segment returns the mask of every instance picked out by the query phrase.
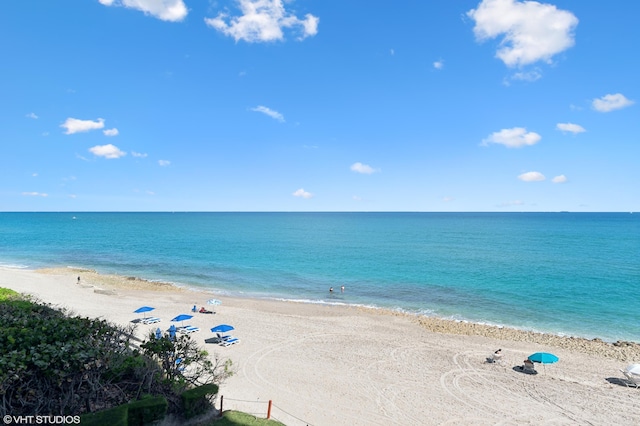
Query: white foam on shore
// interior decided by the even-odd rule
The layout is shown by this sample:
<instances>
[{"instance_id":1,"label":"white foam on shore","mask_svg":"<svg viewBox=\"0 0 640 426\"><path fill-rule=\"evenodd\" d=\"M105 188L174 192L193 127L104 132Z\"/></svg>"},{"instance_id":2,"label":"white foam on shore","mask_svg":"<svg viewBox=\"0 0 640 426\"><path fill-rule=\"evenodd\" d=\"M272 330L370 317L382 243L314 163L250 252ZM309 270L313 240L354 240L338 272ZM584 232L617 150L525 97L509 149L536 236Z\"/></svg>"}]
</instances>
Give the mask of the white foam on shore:
<instances>
[{"instance_id":1,"label":"white foam on shore","mask_svg":"<svg viewBox=\"0 0 640 426\"><path fill-rule=\"evenodd\" d=\"M25 265L7 264L0 264L0 268L7 269L29 269L29 266Z\"/></svg>"}]
</instances>

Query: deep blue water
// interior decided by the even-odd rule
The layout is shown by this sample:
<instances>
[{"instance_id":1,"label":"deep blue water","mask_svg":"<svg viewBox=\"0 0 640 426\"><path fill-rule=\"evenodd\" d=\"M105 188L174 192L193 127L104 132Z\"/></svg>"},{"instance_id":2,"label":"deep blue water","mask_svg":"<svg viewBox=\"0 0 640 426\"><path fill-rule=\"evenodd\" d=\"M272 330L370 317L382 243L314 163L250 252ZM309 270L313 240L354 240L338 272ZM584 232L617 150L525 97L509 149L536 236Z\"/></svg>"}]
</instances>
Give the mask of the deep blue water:
<instances>
[{"instance_id":1,"label":"deep blue water","mask_svg":"<svg viewBox=\"0 0 640 426\"><path fill-rule=\"evenodd\" d=\"M620 339L640 342L640 214L618 213L0 213L0 264L33 268L48 266L76 266L125 275L213 289L231 295L295 299L311 302L363 304L430 315L613 341Z\"/></svg>"}]
</instances>

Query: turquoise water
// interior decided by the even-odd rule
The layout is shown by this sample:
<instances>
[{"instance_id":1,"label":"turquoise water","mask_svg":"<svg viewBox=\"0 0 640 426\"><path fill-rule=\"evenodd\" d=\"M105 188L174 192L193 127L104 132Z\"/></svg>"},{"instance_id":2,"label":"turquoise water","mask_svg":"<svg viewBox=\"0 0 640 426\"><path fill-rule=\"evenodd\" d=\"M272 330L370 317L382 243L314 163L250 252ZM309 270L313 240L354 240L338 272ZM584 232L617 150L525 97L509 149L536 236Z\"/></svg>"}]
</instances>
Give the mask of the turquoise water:
<instances>
[{"instance_id":1,"label":"turquoise water","mask_svg":"<svg viewBox=\"0 0 640 426\"><path fill-rule=\"evenodd\" d=\"M15 267L73 266L215 290L228 295L292 299L314 303L356 304L396 309L423 314L581 337L640 342L640 214L618 213L0 213L0 265Z\"/></svg>"}]
</instances>

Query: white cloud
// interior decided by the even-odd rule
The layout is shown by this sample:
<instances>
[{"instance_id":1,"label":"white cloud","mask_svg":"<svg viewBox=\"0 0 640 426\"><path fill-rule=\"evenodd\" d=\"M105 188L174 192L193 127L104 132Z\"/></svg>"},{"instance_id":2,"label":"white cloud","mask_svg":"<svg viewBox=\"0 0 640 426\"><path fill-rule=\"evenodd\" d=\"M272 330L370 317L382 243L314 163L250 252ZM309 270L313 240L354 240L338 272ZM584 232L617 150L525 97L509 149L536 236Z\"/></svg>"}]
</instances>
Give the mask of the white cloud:
<instances>
[{"instance_id":1,"label":"white cloud","mask_svg":"<svg viewBox=\"0 0 640 426\"><path fill-rule=\"evenodd\" d=\"M573 46L575 41L573 32L578 23L578 19L571 12L557 9L555 5L541 3L534 1L500 0L482 0L476 9L469 10L466 15L475 21L474 32L476 39L480 42L502 36L496 56L504 62L508 67L521 66L541 61L549 62L553 56Z\"/></svg>"},{"instance_id":2,"label":"white cloud","mask_svg":"<svg viewBox=\"0 0 640 426\"><path fill-rule=\"evenodd\" d=\"M77 198L77 195L73 194L69 194L68 197L73 199Z\"/></svg>"},{"instance_id":3,"label":"white cloud","mask_svg":"<svg viewBox=\"0 0 640 426\"><path fill-rule=\"evenodd\" d=\"M271 117L281 122L285 122L284 116L280 113L267 107L263 106L257 106L259 107L251 108L251 111L259 112Z\"/></svg>"},{"instance_id":4,"label":"white cloud","mask_svg":"<svg viewBox=\"0 0 640 426\"><path fill-rule=\"evenodd\" d=\"M170 165L172 163L168 160L158 160L158 164L162 167L166 167Z\"/></svg>"},{"instance_id":5,"label":"white cloud","mask_svg":"<svg viewBox=\"0 0 640 426\"><path fill-rule=\"evenodd\" d=\"M519 179L526 182L543 181L547 178L542 174L541 173L536 171L531 171L533 172L527 172L522 174L518 176L518 180Z\"/></svg>"},{"instance_id":6,"label":"white cloud","mask_svg":"<svg viewBox=\"0 0 640 426\"><path fill-rule=\"evenodd\" d=\"M133 157L140 158L145 158L149 155L146 153L140 153L133 151L132 150L131 154Z\"/></svg>"},{"instance_id":7,"label":"white cloud","mask_svg":"<svg viewBox=\"0 0 640 426\"><path fill-rule=\"evenodd\" d=\"M37 177L38 175L38 173L34 173L33 172L32 177Z\"/></svg>"},{"instance_id":8,"label":"white cloud","mask_svg":"<svg viewBox=\"0 0 640 426\"><path fill-rule=\"evenodd\" d=\"M552 180L553 183L566 183L568 180L566 176L564 175L558 175L560 176L555 176Z\"/></svg>"},{"instance_id":9,"label":"white cloud","mask_svg":"<svg viewBox=\"0 0 640 426\"><path fill-rule=\"evenodd\" d=\"M306 14L303 20L285 10L283 3L290 3L292 0L235 0L241 12L240 16L229 17L227 13L220 13L214 18L205 18L205 23L209 26L238 41L243 40L247 42L261 42L278 41L284 39L283 29L297 29L301 35L297 38L301 40L309 36L317 35L319 18L310 14Z\"/></svg>"},{"instance_id":10,"label":"white cloud","mask_svg":"<svg viewBox=\"0 0 640 426\"><path fill-rule=\"evenodd\" d=\"M95 121L89 120L82 120L74 118L67 118L66 120L60 127L66 129L65 134L71 134L83 132L87 132L93 130L102 129L104 126L104 119L99 118Z\"/></svg>"},{"instance_id":11,"label":"white cloud","mask_svg":"<svg viewBox=\"0 0 640 426\"><path fill-rule=\"evenodd\" d=\"M23 192L22 195L25 196L36 196L47 197L48 195L47 193L33 192Z\"/></svg>"},{"instance_id":12,"label":"white cloud","mask_svg":"<svg viewBox=\"0 0 640 426\"><path fill-rule=\"evenodd\" d=\"M443 69L444 65L444 60L439 60L432 63L434 68L439 70Z\"/></svg>"},{"instance_id":13,"label":"white cloud","mask_svg":"<svg viewBox=\"0 0 640 426\"><path fill-rule=\"evenodd\" d=\"M301 188L292 193L292 195L296 197L300 197L305 199L309 199L313 197L313 194L304 190L305 189Z\"/></svg>"},{"instance_id":14,"label":"white cloud","mask_svg":"<svg viewBox=\"0 0 640 426\"><path fill-rule=\"evenodd\" d=\"M636 102L628 99L623 95L618 93L616 94L608 94L598 99L594 99L592 103L592 107L596 110L600 112L609 112L615 110L624 108L630 106Z\"/></svg>"},{"instance_id":15,"label":"white cloud","mask_svg":"<svg viewBox=\"0 0 640 426\"><path fill-rule=\"evenodd\" d=\"M558 123L556 126L557 129L562 131L565 132L569 132L575 134L581 133L587 131L583 127L577 124L569 123Z\"/></svg>"},{"instance_id":16,"label":"white cloud","mask_svg":"<svg viewBox=\"0 0 640 426\"><path fill-rule=\"evenodd\" d=\"M350 170L351 170L358 173L365 174L372 174L379 171L379 169L375 169L368 165L358 162L356 162L350 166Z\"/></svg>"},{"instance_id":17,"label":"white cloud","mask_svg":"<svg viewBox=\"0 0 640 426\"><path fill-rule=\"evenodd\" d=\"M445 196L447 197L443 197L442 201L445 202L449 202L454 201L454 198L453 197Z\"/></svg>"},{"instance_id":18,"label":"white cloud","mask_svg":"<svg viewBox=\"0 0 640 426\"><path fill-rule=\"evenodd\" d=\"M106 144L108 145L95 146L88 150L96 156L103 157L107 159L116 159L122 157L126 155L126 153L122 151L115 146L111 144Z\"/></svg>"},{"instance_id":19,"label":"white cloud","mask_svg":"<svg viewBox=\"0 0 640 426\"><path fill-rule=\"evenodd\" d=\"M511 81L519 81L534 82L542 78L542 75L538 68L533 70L524 72L516 72L503 80L503 85L509 86Z\"/></svg>"},{"instance_id":20,"label":"white cloud","mask_svg":"<svg viewBox=\"0 0 640 426\"><path fill-rule=\"evenodd\" d=\"M39 117L34 113L33 112L26 114L26 117L29 118L34 119L38 119Z\"/></svg>"},{"instance_id":21,"label":"white cloud","mask_svg":"<svg viewBox=\"0 0 640 426\"><path fill-rule=\"evenodd\" d=\"M111 137L116 136L120 133L119 132L117 128L111 128L113 129L109 129L103 130L104 135L107 136Z\"/></svg>"},{"instance_id":22,"label":"white cloud","mask_svg":"<svg viewBox=\"0 0 640 426\"><path fill-rule=\"evenodd\" d=\"M503 129L498 132L494 132L481 142L483 146L488 146L489 143L501 144L509 148L519 148L524 146L533 145L537 143L541 140L541 136L534 132L527 132L525 128L515 127L516 128Z\"/></svg>"},{"instance_id":23,"label":"white cloud","mask_svg":"<svg viewBox=\"0 0 640 426\"><path fill-rule=\"evenodd\" d=\"M359 195L356 195L352 196L352 198L353 200L358 202L362 201L362 197L358 196Z\"/></svg>"},{"instance_id":24,"label":"white cloud","mask_svg":"<svg viewBox=\"0 0 640 426\"><path fill-rule=\"evenodd\" d=\"M99 0L100 3L106 6L119 6L138 10L164 21L173 21L171 22L181 21L187 16L188 12L183 0Z\"/></svg>"}]
</instances>

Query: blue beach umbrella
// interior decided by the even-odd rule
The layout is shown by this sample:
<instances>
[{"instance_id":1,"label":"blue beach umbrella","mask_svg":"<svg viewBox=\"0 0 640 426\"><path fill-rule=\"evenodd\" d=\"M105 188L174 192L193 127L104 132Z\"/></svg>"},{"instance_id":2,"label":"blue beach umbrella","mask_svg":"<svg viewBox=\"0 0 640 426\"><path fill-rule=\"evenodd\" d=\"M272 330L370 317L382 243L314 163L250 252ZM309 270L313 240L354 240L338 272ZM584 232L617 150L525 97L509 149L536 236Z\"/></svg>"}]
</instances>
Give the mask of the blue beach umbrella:
<instances>
[{"instance_id":1,"label":"blue beach umbrella","mask_svg":"<svg viewBox=\"0 0 640 426\"><path fill-rule=\"evenodd\" d=\"M183 321L193 318L193 316L191 315L185 314L181 314L170 320L173 322L179 322L183 323Z\"/></svg>"},{"instance_id":2,"label":"blue beach umbrella","mask_svg":"<svg viewBox=\"0 0 640 426\"><path fill-rule=\"evenodd\" d=\"M161 328L157 328L155 332L155 335L156 339L161 339L162 337L162 333L160 329Z\"/></svg>"},{"instance_id":3,"label":"blue beach umbrella","mask_svg":"<svg viewBox=\"0 0 640 426\"><path fill-rule=\"evenodd\" d=\"M546 373L546 364L552 364L558 362L559 358L553 354L544 352L539 352L531 355L527 358L532 362L538 363L542 364Z\"/></svg>"},{"instance_id":4,"label":"blue beach umbrella","mask_svg":"<svg viewBox=\"0 0 640 426\"><path fill-rule=\"evenodd\" d=\"M154 307L144 306L142 306L134 311L134 313L143 313L143 315L146 319L146 313L155 309Z\"/></svg>"},{"instance_id":5,"label":"blue beach umbrella","mask_svg":"<svg viewBox=\"0 0 640 426\"><path fill-rule=\"evenodd\" d=\"M211 328L211 331L214 333L224 333L229 331L234 330L234 327L230 325L224 324L222 324L215 327Z\"/></svg>"},{"instance_id":6,"label":"blue beach umbrella","mask_svg":"<svg viewBox=\"0 0 640 426\"><path fill-rule=\"evenodd\" d=\"M551 364L559 361L559 358L553 354L549 353L541 352L531 354L528 358L530 361L543 364Z\"/></svg>"},{"instance_id":7,"label":"blue beach umbrella","mask_svg":"<svg viewBox=\"0 0 640 426\"><path fill-rule=\"evenodd\" d=\"M175 340L176 334L177 329L176 329L175 325L172 324L168 329L169 335L170 340Z\"/></svg>"}]
</instances>

